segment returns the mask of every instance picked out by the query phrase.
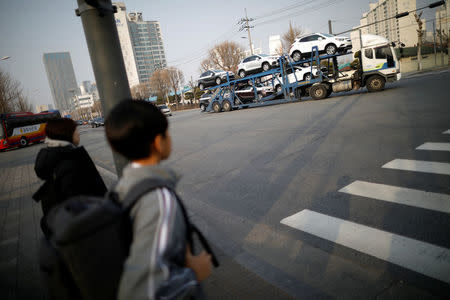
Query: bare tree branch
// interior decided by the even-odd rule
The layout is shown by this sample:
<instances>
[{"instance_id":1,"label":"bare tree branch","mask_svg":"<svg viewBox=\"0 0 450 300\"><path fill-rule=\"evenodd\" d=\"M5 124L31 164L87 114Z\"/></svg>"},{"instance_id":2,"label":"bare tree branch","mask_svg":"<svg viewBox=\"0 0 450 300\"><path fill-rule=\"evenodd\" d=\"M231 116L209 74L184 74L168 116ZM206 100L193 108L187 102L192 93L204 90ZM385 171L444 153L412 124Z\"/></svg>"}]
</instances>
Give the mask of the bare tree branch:
<instances>
[{"instance_id":1,"label":"bare tree branch","mask_svg":"<svg viewBox=\"0 0 450 300\"><path fill-rule=\"evenodd\" d=\"M9 73L0 70L0 113L5 113L17 111L31 111L32 107L31 106L23 94L23 91L18 81L11 77Z\"/></svg>"},{"instance_id":2,"label":"bare tree branch","mask_svg":"<svg viewBox=\"0 0 450 300\"><path fill-rule=\"evenodd\" d=\"M243 52L241 48L237 43L230 41L225 41L211 48L208 54L208 58L204 60L201 64L201 70L205 71L209 69L220 69L226 71L236 72L238 64L243 57Z\"/></svg>"},{"instance_id":3,"label":"bare tree branch","mask_svg":"<svg viewBox=\"0 0 450 300\"><path fill-rule=\"evenodd\" d=\"M155 71L150 79L150 85L151 89L157 93L158 97L160 97L164 102L166 98L170 89L170 86L167 69L160 69Z\"/></svg>"}]
</instances>

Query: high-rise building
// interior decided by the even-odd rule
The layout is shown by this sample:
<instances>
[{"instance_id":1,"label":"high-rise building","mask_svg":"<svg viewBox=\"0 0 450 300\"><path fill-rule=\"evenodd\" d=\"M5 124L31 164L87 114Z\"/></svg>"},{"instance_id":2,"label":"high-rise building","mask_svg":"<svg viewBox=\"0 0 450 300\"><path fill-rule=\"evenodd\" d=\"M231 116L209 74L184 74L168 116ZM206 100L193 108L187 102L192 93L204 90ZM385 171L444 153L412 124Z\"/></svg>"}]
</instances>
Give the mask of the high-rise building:
<instances>
[{"instance_id":1,"label":"high-rise building","mask_svg":"<svg viewBox=\"0 0 450 300\"><path fill-rule=\"evenodd\" d=\"M152 74L155 70L167 67L167 63L164 48L160 25L158 21L144 21L141 12L132 12L128 14L128 23L130 34L135 56L139 79L140 83L149 81Z\"/></svg>"},{"instance_id":2,"label":"high-rise building","mask_svg":"<svg viewBox=\"0 0 450 300\"><path fill-rule=\"evenodd\" d=\"M60 52L56 53L44 53L43 60L53 98L56 109L63 111L69 111L73 110L73 99L74 95L78 94L78 88L74 70L69 52Z\"/></svg>"},{"instance_id":3,"label":"high-rise building","mask_svg":"<svg viewBox=\"0 0 450 300\"><path fill-rule=\"evenodd\" d=\"M390 41L400 41L405 44L406 47L411 47L417 45L417 24L413 15L411 14L408 16L396 19L394 16L400 13L411 11L416 9L416 0L380 0L374 3L369 3L369 12L364 13L360 21L360 26L377 23L360 29L362 34L373 34L382 36L386 38ZM357 32L352 32L352 44L356 39L356 42L359 46L359 38ZM425 31L425 21L423 19L423 28ZM386 21L381 21L389 18L393 18Z\"/></svg>"},{"instance_id":4,"label":"high-rise building","mask_svg":"<svg viewBox=\"0 0 450 300\"><path fill-rule=\"evenodd\" d=\"M117 12L115 15L115 19L124 62L129 84L130 88L138 84L139 84L139 79L134 53L133 47L130 35L125 4L121 2L113 3L117 8Z\"/></svg>"}]
</instances>

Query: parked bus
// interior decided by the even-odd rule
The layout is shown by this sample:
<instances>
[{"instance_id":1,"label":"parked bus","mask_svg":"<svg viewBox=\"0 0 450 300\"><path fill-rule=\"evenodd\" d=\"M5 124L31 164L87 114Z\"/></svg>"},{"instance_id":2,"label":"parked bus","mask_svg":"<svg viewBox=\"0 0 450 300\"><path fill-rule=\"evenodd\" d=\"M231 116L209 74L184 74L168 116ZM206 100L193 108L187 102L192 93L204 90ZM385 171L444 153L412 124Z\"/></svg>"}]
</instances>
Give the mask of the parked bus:
<instances>
[{"instance_id":1,"label":"parked bus","mask_svg":"<svg viewBox=\"0 0 450 300\"><path fill-rule=\"evenodd\" d=\"M21 112L4 114L0 114L0 150L5 150L10 148L27 146L28 144L42 142L45 138L45 126L47 121L53 119L61 118L59 111L48 111L35 114L28 112Z\"/></svg>"}]
</instances>

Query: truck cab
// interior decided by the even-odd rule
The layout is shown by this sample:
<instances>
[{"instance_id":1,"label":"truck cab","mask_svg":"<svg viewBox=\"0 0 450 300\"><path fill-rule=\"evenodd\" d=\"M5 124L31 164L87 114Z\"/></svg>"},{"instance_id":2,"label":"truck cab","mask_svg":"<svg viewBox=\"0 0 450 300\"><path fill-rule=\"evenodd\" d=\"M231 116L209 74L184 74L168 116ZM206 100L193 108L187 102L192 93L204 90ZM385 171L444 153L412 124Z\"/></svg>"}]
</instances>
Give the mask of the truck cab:
<instances>
[{"instance_id":1,"label":"truck cab","mask_svg":"<svg viewBox=\"0 0 450 300\"><path fill-rule=\"evenodd\" d=\"M384 82L393 82L401 79L400 66L391 43L386 38L375 35L366 34L361 36L362 44L361 52L360 56L361 60L362 76L362 86L367 86L369 91L378 90L384 88Z\"/></svg>"}]
</instances>

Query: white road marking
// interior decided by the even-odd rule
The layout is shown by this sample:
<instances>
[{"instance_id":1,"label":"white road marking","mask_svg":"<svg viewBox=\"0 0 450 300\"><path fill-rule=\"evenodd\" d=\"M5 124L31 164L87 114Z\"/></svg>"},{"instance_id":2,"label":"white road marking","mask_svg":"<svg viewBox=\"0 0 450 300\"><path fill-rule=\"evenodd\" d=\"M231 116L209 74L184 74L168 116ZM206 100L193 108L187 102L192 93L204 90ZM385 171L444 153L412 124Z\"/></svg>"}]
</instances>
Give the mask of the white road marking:
<instances>
[{"instance_id":1,"label":"white road marking","mask_svg":"<svg viewBox=\"0 0 450 300\"><path fill-rule=\"evenodd\" d=\"M442 133L445 134L450 134L450 129L444 132Z\"/></svg>"},{"instance_id":2,"label":"white road marking","mask_svg":"<svg viewBox=\"0 0 450 300\"><path fill-rule=\"evenodd\" d=\"M398 235L341 219L311 211L307 209L281 220L281 223L294 228L347 247L414 271L450 284L450 250L445 248Z\"/></svg>"},{"instance_id":3,"label":"white road marking","mask_svg":"<svg viewBox=\"0 0 450 300\"><path fill-rule=\"evenodd\" d=\"M450 143L434 143L428 142L416 148L416 150L424 150L441 151L450 151Z\"/></svg>"},{"instance_id":4,"label":"white road marking","mask_svg":"<svg viewBox=\"0 0 450 300\"><path fill-rule=\"evenodd\" d=\"M338 191L340 192L385 201L395 203L432 210L446 213L450 213L450 195L423 191L395 186L373 183L362 181L356 181Z\"/></svg>"},{"instance_id":5,"label":"white road marking","mask_svg":"<svg viewBox=\"0 0 450 300\"><path fill-rule=\"evenodd\" d=\"M427 161L410 160L404 159L396 159L382 166L382 168L396 169L428 173L433 173L446 175L450 175L450 164L448 163L433 162Z\"/></svg>"}]
</instances>

